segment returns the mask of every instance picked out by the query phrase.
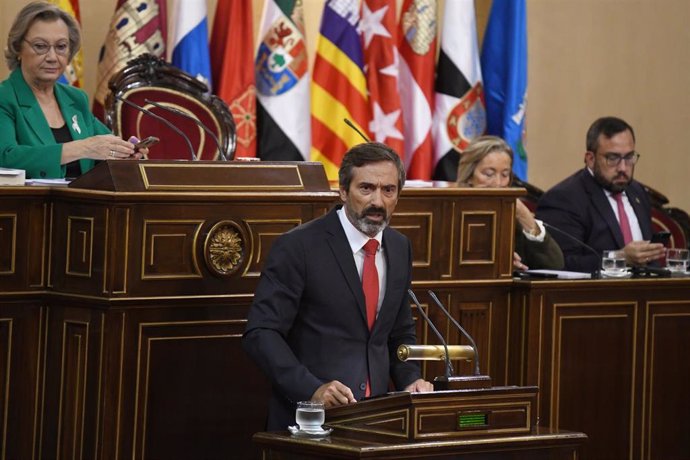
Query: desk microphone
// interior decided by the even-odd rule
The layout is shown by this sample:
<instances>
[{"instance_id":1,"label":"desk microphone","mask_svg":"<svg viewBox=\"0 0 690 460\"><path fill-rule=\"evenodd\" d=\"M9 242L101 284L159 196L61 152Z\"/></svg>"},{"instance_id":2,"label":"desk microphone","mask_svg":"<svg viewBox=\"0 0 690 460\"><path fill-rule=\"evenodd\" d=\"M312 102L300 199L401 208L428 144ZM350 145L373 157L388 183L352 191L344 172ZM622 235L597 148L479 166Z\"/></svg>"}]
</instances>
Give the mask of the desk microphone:
<instances>
[{"instance_id":1,"label":"desk microphone","mask_svg":"<svg viewBox=\"0 0 690 460\"><path fill-rule=\"evenodd\" d=\"M593 248L574 236L546 222L542 221L544 227L553 230L569 239L574 242L579 246L587 250L596 256L598 263L597 268L593 271L592 276L594 278L600 278L601 254Z\"/></svg>"},{"instance_id":2,"label":"desk microphone","mask_svg":"<svg viewBox=\"0 0 690 460\"><path fill-rule=\"evenodd\" d=\"M439 307L452 323L470 343L470 344L474 351L474 358L475 362L474 371L474 375L481 375L480 370L480 363L479 359L478 348L475 342L468 332L457 322L439 300L434 292L430 290L427 291L431 297L435 304Z\"/></svg>"},{"instance_id":3,"label":"desk microphone","mask_svg":"<svg viewBox=\"0 0 690 460\"><path fill-rule=\"evenodd\" d=\"M446 366L445 376L448 381L453 374L453 370L451 362L449 356L448 346L446 342L438 330L424 311L414 293L411 289L408 289L408 294L409 296L416 306L424 319L441 342L444 348L445 352L445 359L444 359Z\"/></svg>"},{"instance_id":4,"label":"desk microphone","mask_svg":"<svg viewBox=\"0 0 690 460\"><path fill-rule=\"evenodd\" d=\"M168 120L154 113L149 110L134 103L114 93L114 98L119 101L128 105L138 111L146 115L150 116L159 121L163 123L182 137L185 141L190 151L191 159L196 161L197 159L190 139L187 135Z\"/></svg>"},{"instance_id":5,"label":"desk microphone","mask_svg":"<svg viewBox=\"0 0 690 460\"><path fill-rule=\"evenodd\" d=\"M219 140L215 134L204 124L196 118L191 116L183 111L176 108L167 106L162 104L148 99L144 99L144 103L145 102L154 106L162 110L175 114L191 121L201 128L211 137L215 144L223 161L228 161L227 157L224 151L221 147Z\"/></svg>"},{"instance_id":6,"label":"desk microphone","mask_svg":"<svg viewBox=\"0 0 690 460\"><path fill-rule=\"evenodd\" d=\"M365 142L370 143L371 141L347 118L344 118L343 121L363 138Z\"/></svg>"}]
</instances>

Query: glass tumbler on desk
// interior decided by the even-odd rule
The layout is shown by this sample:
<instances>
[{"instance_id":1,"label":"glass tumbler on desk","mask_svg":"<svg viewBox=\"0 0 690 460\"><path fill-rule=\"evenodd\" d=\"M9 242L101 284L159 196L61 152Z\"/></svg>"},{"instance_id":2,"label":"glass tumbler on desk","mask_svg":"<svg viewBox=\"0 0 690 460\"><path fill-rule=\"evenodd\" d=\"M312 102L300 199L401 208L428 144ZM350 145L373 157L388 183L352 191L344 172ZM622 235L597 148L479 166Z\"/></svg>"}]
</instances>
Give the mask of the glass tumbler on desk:
<instances>
[{"instance_id":1,"label":"glass tumbler on desk","mask_svg":"<svg viewBox=\"0 0 690 460\"><path fill-rule=\"evenodd\" d=\"M687 272L690 255L689 251L686 249L668 248L666 255L666 268L670 271L674 273L683 273Z\"/></svg>"},{"instance_id":2,"label":"glass tumbler on desk","mask_svg":"<svg viewBox=\"0 0 690 460\"><path fill-rule=\"evenodd\" d=\"M300 430L305 431L320 431L325 420L325 411L323 403L314 401L301 401L297 403L296 416L296 422L299 426Z\"/></svg>"},{"instance_id":3,"label":"glass tumbler on desk","mask_svg":"<svg viewBox=\"0 0 690 460\"><path fill-rule=\"evenodd\" d=\"M602 254L602 275L610 277L621 277L628 274L625 255L624 251L620 250L605 250Z\"/></svg>"}]
</instances>

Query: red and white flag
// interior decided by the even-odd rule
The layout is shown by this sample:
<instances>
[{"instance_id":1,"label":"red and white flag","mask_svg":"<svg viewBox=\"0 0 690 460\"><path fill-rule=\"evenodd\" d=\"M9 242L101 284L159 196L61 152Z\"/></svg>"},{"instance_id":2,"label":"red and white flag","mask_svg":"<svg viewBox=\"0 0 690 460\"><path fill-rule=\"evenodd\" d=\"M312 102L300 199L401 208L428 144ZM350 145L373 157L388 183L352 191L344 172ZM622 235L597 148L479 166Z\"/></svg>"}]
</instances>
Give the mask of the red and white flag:
<instances>
[{"instance_id":1,"label":"red and white flag","mask_svg":"<svg viewBox=\"0 0 690 460\"><path fill-rule=\"evenodd\" d=\"M397 37L395 0L363 0L361 6L361 18L359 28L362 38L366 75L372 118L369 124L369 131L377 142L385 143L404 158L404 151L402 127L402 111L398 89L399 61L397 49Z\"/></svg>"},{"instance_id":2,"label":"red and white flag","mask_svg":"<svg viewBox=\"0 0 690 460\"><path fill-rule=\"evenodd\" d=\"M400 32L399 48L400 56L400 71L399 80L400 98L402 105L405 160L409 178L427 180L431 178L433 158L433 152L431 136L434 94L434 78L437 26L437 0L404 0L399 24Z\"/></svg>"},{"instance_id":3,"label":"red and white flag","mask_svg":"<svg viewBox=\"0 0 690 460\"><path fill-rule=\"evenodd\" d=\"M237 139L236 157L256 157L256 94L253 46L253 28L252 1L219 1L216 9L210 45L212 79L216 94L227 103L232 113L236 127Z\"/></svg>"}]
</instances>

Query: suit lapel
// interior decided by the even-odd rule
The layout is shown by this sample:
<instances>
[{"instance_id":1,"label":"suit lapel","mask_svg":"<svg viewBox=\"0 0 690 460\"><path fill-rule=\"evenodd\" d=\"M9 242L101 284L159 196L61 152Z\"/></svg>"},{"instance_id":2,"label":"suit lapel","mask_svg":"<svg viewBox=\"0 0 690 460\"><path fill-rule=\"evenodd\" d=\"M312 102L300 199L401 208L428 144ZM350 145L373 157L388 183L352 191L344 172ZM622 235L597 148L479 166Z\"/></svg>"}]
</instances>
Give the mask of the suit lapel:
<instances>
[{"instance_id":1,"label":"suit lapel","mask_svg":"<svg viewBox=\"0 0 690 460\"><path fill-rule=\"evenodd\" d=\"M328 243L339 266L347 284L357 302L358 307L364 325L368 328L367 324L366 307L361 281L353 257L351 248L336 212L338 208L334 208L327 217L327 228L330 235L328 239Z\"/></svg>"},{"instance_id":2,"label":"suit lapel","mask_svg":"<svg viewBox=\"0 0 690 460\"><path fill-rule=\"evenodd\" d=\"M618 220L616 218L607 196L602 188L594 179L586 168L582 173L587 176L584 179L586 189L592 203L599 213L604 219L616 242L619 247L624 247L624 242L623 237Z\"/></svg>"},{"instance_id":3,"label":"suit lapel","mask_svg":"<svg viewBox=\"0 0 690 460\"><path fill-rule=\"evenodd\" d=\"M52 144L56 142L40 106L33 92L24 79L19 67L9 76L16 93L18 104L21 108L22 114L25 119L27 124L39 140L44 144Z\"/></svg>"},{"instance_id":4,"label":"suit lapel","mask_svg":"<svg viewBox=\"0 0 690 460\"><path fill-rule=\"evenodd\" d=\"M397 314L397 308L391 308L390 303L393 300L387 294L392 291L391 286L394 281L393 271L391 267L400 267L403 262L400 256L400 252L393 247L392 240L389 236L389 230L387 227L383 233L382 244L384 251L386 266L386 283L383 301L379 313L377 320L374 324L372 333L376 333L377 329L388 322L387 316L394 312Z\"/></svg>"}]
</instances>

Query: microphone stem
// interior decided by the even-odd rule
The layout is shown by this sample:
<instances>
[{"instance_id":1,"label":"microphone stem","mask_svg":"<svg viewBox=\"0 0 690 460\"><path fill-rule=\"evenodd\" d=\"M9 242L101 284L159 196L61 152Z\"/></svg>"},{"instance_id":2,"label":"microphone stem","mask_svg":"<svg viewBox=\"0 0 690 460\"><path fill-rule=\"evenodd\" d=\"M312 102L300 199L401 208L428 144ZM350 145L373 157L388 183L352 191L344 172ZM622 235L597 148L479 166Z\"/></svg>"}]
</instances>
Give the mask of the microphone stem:
<instances>
[{"instance_id":1,"label":"microphone stem","mask_svg":"<svg viewBox=\"0 0 690 460\"><path fill-rule=\"evenodd\" d=\"M192 160L198 160L194 152L194 149L188 136L175 126L168 120L154 113L149 110L134 103L118 95L114 95L115 99L119 101L128 105L138 111L150 116L159 121L163 123L182 137L185 141L189 149Z\"/></svg>"},{"instance_id":2,"label":"microphone stem","mask_svg":"<svg viewBox=\"0 0 690 460\"><path fill-rule=\"evenodd\" d=\"M446 373L446 377L448 381L453 374L453 370L451 362L449 356L449 352L447 344L438 330L430 319L428 315L424 312L416 296L412 290L408 288L408 294L429 326L441 342L444 348L445 354Z\"/></svg>"},{"instance_id":3,"label":"microphone stem","mask_svg":"<svg viewBox=\"0 0 690 460\"><path fill-rule=\"evenodd\" d=\"M474 357L474 375L481 375L480 370L480 363L478 349L475 342L471 336L459 323L442 304L436 295L433 291L429 290L428 293L431 297L435 304L439 307L452 323L468 340L474 351L475 356Z\"/></svg>"},{"instance_id":4,"label":"microphone stem","mask_svg":"<svg viewBox=\"0 0 690 460\"><path fill-rule=\"evenodd\" d=\"M542 221L545 228L553 230L569 239L574 242L581 247L585 248L593 254L594 254L597 260L597 267L592 273L592 277L596 279L600 278L601 256L595 249L585 243L574 236L546 222Z\"/></svg>"},{"instance_id":5,"label":"microphone stem","mask_svg":"<svg viewBox=\"0 0 690 460\"><path fill-rule=\"evenodd\" d=\"M224 151L221 147L219 140L215 134L204 124L199 120L187 114L180 110L173 107L166 106L157 102L146 99L145 98L145 102L163 110L170 112L189 120L193 122L202 129L211 137L215 144L218 150L219 154L223 161L227 161L227 157Z\"/></svg>"}]
</instances>

